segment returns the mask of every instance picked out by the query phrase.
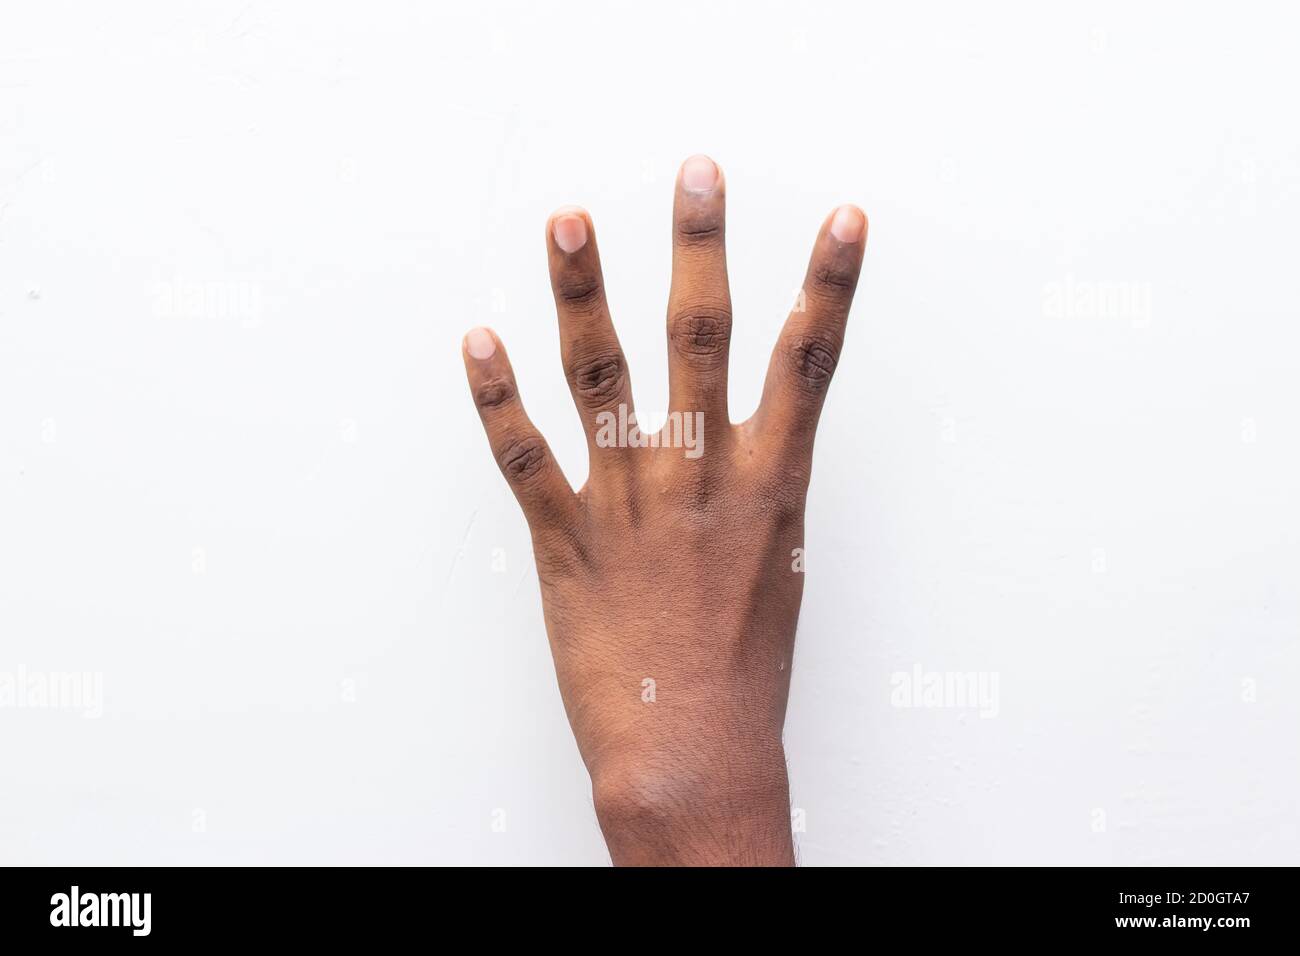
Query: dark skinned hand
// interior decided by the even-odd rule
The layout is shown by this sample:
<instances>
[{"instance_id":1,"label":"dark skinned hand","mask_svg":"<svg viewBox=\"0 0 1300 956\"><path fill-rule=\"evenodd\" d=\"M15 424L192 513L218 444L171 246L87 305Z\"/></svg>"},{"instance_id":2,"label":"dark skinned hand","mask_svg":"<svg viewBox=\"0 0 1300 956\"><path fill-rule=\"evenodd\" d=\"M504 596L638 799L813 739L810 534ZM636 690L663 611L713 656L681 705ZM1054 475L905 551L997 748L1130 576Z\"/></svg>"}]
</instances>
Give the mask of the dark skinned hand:
<instances>
[{"instance_id":1,"label":"dark skinned hand","mask_svg":"<svg viewBox=\"0 0 1300 956\"><path fill-rule=\"evenodd\" d=\"M629 369L609 315L594 229L588 214L574 206L557 211L548 222L546 237L565 374L589 441L590 479L576 494L522 405L503 344L490 329L472 329L462 346L469 383L494 456L528 519L559 687L582 758L590 772L597 815L615 864L793 864L786 764L782 736L801 593L805 501L818 416L838 360L864 253L867 223L859 208L844 205L828 216L817 235L799 303L790 314L772 354L760 405L750 420L734 425L728 415L728 353L732 320L724 241L725 181L714 161L700 155L686 161L676 183L672 230L673 262L667 317L670 386L669 421L652 437L636 429Z\"/></svg>"}]
</instances>

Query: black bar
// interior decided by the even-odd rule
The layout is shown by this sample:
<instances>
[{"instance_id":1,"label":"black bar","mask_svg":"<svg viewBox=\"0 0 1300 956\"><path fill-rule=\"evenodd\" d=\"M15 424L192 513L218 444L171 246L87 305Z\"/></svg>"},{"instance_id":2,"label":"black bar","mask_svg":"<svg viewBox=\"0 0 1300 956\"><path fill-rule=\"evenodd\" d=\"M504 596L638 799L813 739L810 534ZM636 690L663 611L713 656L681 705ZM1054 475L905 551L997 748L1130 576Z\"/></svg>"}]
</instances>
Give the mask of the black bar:
<instances>
[{"instance_id":1,"label":"black bar","mask_svg":"<svg viewBox=\"0 0 1300 956\"><path fill-rule=\"evenodd\" d=\"M687 923L762 941L770 933L848 931L865 945L905 936L923 948L944 941L980 945L1005 941L1132 941L1139 945L1211 943L1219 947L1296 939L1295 868L943 868L755 870L609 870L353 868L35 868L3 870L0 922L6 943L150 945L150 941L220 945L268 942L370 945L408 940L412 933L447 943L467 928L484 940L529 927L556 943L577 942L599 925L607 942L677 945ZM116 911L118 926L52 925L68 921L73 886L87 918L111 922ZM149 894L148 935L143 935L143 900ZM103 907L101 894L114 894Z\"/></svg>"}]
</instances>

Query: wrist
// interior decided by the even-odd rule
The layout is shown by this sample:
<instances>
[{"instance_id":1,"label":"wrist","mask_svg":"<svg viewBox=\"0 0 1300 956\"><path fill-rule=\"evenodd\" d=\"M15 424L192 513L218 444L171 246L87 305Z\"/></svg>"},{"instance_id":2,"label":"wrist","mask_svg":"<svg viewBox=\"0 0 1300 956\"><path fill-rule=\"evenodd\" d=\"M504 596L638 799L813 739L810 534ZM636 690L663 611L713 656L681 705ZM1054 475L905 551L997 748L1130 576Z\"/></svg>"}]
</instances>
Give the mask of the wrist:
<instances>
[{"instance_id":1,"label":"wrist","mask_svg":"<svg viewBox=\"0 0 1300 956\"><path fill-rule=\"evenodd\" d=\"M745 752L743 760L734 754L701 768L689 760L654 757L624 758L593 772L593 801L614 865L785 866L794 865L787 772L782 749L777 747Z\"/></svg>"}]
</instances>

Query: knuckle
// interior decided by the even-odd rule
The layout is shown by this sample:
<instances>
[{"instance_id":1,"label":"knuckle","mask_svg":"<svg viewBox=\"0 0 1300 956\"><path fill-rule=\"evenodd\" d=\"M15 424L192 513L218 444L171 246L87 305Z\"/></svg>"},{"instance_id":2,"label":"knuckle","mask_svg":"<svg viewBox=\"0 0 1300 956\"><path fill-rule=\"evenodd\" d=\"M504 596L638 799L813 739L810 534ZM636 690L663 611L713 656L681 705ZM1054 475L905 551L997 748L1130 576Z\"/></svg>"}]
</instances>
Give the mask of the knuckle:
<instances>
[{"instance_id":1,"label":"knuckle","mask_svg":"<svg viewBox=\"0 0 1300 956\"><path fill-rule=\"evenodd\" d=\"M595 275L585 272L565 272L556 276L554 287L556 295L566 308L580 312L590 312L598 309L603 298L601 283Z\"/></svg>"},{"instance_id":2,"label":"knuckle","mask_svg":"<svg viewBox=\"0 0 1300 956\"><path fill-rule=\"evenodd\" d=\"M718 244L723 239L724 221L721 211L700 211L683 217L676 222L674 231L677 241L684 246L710 246Z\"/></svg>"},{"instance_id":3,"label":"knuckle","mask_svg":"<svg viewBox=\"0 0 1300 956\"><path fill-rule=\"evenodd\" d=\"M547 470L549 463L549 456L542 438L535 436L512 439L504 445L498 455L498 462L501 469L511 484L525 483L535 479Z\"/></svg>"},{"instance_id":4,"label":"knuckle","mask_svg":"<svg viewBox=\"0 0 1300 956\"><path fill-rule=\"evenodd\" d=\"M784 462L771 470L762 484L761 493L765 506L782 526L803 519L806 495L812 473L808 464L797 456L787 456Z\"/></svg>"},{"instance_id":5,"label":"knuckle","mask_svg":"<svg viewBox=\"0 0 1300 956\"><path fill-rule=\"evenodd\" d=\"M626 380L626 372L624 360L620 352L610 351L578 360L567 370L575 396L584 407L595 409L604 407L622 394Z\"/></svg>"},{"instance_id":6,"label":"knuckle","mask_svg":"<svg viewBox=\"0 0 1300 956\"><path fill-rule=\"evenodd\" d=\"M544 590L562 582L585 570L590 564L590 556L583 540L573 528L564 527L557 529L535 530L533 534L533 554L540 582Z\"/></svg>"},{"instance_id":7,"label":"knuckle","mask_svg":"<svg viewBox=\"0 0 1300 956\"><path fill-rule=\"evenodd\" d=\"M677 353L689 359L694 359L704 364L710 364L726 353L730 341L732 326L732 317L729 309L716 307L688 307L673 314L669 326L670 339Z\"/></svg>"},{"instance_id":8,"label":"knuckle","mask_svg":"<svg viewBox=\"0 0 1300 956\"><path fill-rule=\"evenodd\" d=\"M796 337L786 351L786 360L796 382L808 392L819 393L826 389L834 373L838 361L839 343L827 336L806 334Z\"/></svg>"},{"instance_id":9,"label":"knuckle","mask_svg":"<svg viewBox=\"0 0 1300 956\"><path fill-rule=\"evenodd\" d=\"M857 269L846 263L834 260L818 262L811 271L813 286L820 292L837 296L843 296L853 291L857 282Z\"/></svg>"},{"instance_id":10,"label":"knuckle","mask_svg":"<svg viewBox=\"0 0 1300 956\"><path fill-rule=\"evenodd\" d=\"M719 513L728 488L725 473L710 468L702 469L682 469L666 482L660 493L661 503L676 513L682 541L695 543L716 541Z\"/></svg>"},{"instance_id":11,"label":"knuckle","mask_svg":"<svg viewBox=\"0 0 1300 956\"><path fill-rule=\"evenodd\" d=\"M508 379L500 378L493 378L478 385L474 392L474 398L477 406L481 409L485 410L497 408L507 404L516 397L516 389L514 383Z\"/></svg>"}]
</instances>

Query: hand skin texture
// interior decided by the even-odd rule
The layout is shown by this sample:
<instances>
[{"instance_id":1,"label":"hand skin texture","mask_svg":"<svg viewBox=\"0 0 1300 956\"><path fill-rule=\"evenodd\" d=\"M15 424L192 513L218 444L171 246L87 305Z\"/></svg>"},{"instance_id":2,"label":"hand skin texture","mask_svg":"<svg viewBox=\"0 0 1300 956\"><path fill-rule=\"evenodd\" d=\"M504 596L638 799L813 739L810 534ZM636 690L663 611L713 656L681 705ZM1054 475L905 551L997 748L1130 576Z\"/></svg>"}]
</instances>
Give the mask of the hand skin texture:
<instances>
[{"instance_id":1,"label":"hand skin texture","mask_svg":"<svg viewBox=\"0 0 1300 956\"><path fill-rule=\"evenodd\" d=\"M594 228L587 212L573 206L558 210L547 223L546 238L564 370L589 442L590 478L576 495L522 405L509 360L496 333L480 328L467 333L462 347L469 382L492 452L528 519L558 684L579 749L591 776L595 808L614 864L793 865L787 773L782 738L803 575L792 552L803 547L804 511L817 420L840 352L864 253L867 223L858 207L842 206L826 218L815 241L799 306L790 314L771 357L760 406L750 420L732 425L728 413L728 351L732 321L724 242L725 181L714 161L700 155L685 161L675 185L672 280L667 312L671 412L683 412L684 427L703 413L703 444L683 428L677 446L636 447L634 426L620 448L602 412L632 411L632 380L608 310Z\"/></svg>"}]
</instances>

